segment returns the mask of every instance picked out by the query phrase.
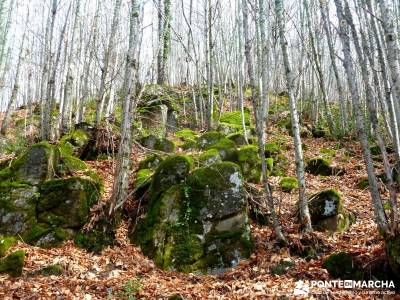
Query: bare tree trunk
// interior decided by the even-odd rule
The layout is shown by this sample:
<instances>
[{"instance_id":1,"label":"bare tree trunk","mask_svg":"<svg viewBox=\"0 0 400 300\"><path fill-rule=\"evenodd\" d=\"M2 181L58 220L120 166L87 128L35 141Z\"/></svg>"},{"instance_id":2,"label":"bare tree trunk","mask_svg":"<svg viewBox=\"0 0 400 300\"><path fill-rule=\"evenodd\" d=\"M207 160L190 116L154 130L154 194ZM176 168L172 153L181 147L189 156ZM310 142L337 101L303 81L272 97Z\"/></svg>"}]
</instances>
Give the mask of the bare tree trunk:
<instances>
[{"instance_id":1,"label":"bare tree trunk","mask_svg":"<svg viewBox=\"0 0 400 300\"><path fill-rule=\"evenodd\" d=\"M164 4L163 7L164 11L163 15L162 38L162 49L158 49L161 53L161 62L159 71L158 76L158 84L164 84L166 80L167 66L168 58L170 54L171 45L171 0L164 0Z\"/></svg>"},{"instance_id":2,"label":"bare tree trunk","mask_svg":"<svg viewBox=\"0 0 400 300\"><path fill-rule=\"evenodd\" d=\"M285 38L285 28L283 20L283 5L282 0L275 0L275 7L281 46L285 71L291 113L291 119L295 151L296 161L296 171L299 184L299 205L300 221L303 226L305 231L308 232L312 231L311 219L308 207L308 200L306 194L306 190L304 170L304 165L301 140L300 135L299 120L296 105L296 101L293 93L295 88L295 76L291 69L289 59L287 46L287 42Z\"/></svg>"},{"instance_id":3,"label":"bare tree trunk","mask_svg":"<svg viewBox=\"0 0 400 300\"><path fill-rule=\"evenodd\" d=\"M207 80L208 97L207 106L206 126L209 131L212 127L213 119L214 97L214 90L213 69L213 37L212 32L213 34L212 27L213 21L212 10L212 0L206 0L206 58Z\"/></svg>"},{"instance_id":4,"label":"bare tree trunk","mask_svg":"<svg viewBox=\"0 0 400 300\"><path fill-rule=\"evenodd\" d=\"M307 0L303 0L304 10L305 10L307 22L312 55L314 62L319 85L325 110L326 118L328 123L329 129L332 135L335 135L335 127L328 100L326 92L326 86L323 71L322 73L321 59L319 54L318 54L316 42L312 30L311 18L309 10L308 2Z\"/></svg>"},{"instance_id":5,"label":"bare tree trunk","mask_svg":"<svg viewBox=\"0 0 400 300\"><path fill-rule=\"evenodd\" d=\"M347 77L347 80L350 91L356 118L358 136L362 148L364 160L366 165L369 182L369 187L374 208L376 222L380 231L383 235L387 234L389 230L388 224L378 187L378 183L376 177L370 150L363 117L359 90L355 80L356 78L351 53L350 39L347 30L347 21L343 11L343 8L341 0L334 0L339 20L339 35L342 43L343 59L343 65L345 69Z\"/></svg>"},{"instance_id":6,"label":"bare tree trunk","mask_svg":"<svg viewBox=\"0 0 400 300\"><path fill-rule=\"evenodd\" d=\"M266 195L268 207L272 218L274 230L278 239L287 244L286 238L283 233L276 213L273 196L268 180L266 160L264 150L264 134L265 106L265 102L259 103L256 88L256 82L254 76L253 62L251 54L251 42L249 34L248 15L248 8L246 0L242 0L243 26L243 32L245 44L244 49L247 65L248 75L252 92L252 100L255 119L259 154L261 160L263 184Z\"/></svg>"},{"instance_id":7,"label":"bare tree trunk","mask_svg":"<svg viewBox=\"0 0 400 300\"><path fill-rule=\"evenodd\" d=\"M98 22L100 14L100 0L97 3L96 11L93 22L91 30L89 42L88 41L86 52L88 52L89 56L85 65L85 68L83 81L83 89L82 96L79 107L78 116L78 123L83 122L84 113L84 109L85 103L89 95L89 77L92 64L94 59L96 47L98 30Z\"/></svg>"},{"instance_id":8,"label":"bare tree trunk","mask_svg":"<svg viewBox=\"0 0 400 300\"><path fill-rule=\"evenodd\" d=\"M132 140L131 125L133 120L134 106L135 108L133 97L135 97L135 89L136 85L135 80L137 69L137 63L135 57L137 46L138 29L139 7L137 0L131 0L130 24L128 53L126 60L125 72L123 90L123 110L121 130L121 141L118 154L113 189L110 206L109 215L115 214L116 210L121 207L126 200L128 195L129 174L131 162Z\"/></svg>"},{"instance_id":9,"label":"bare tree trunk","mask_svg":"<svg viewBox=\"0 0 400 300\"><path fill-rule=\"evenodd\" d=\"M157 63L157 81L158 85L163 83L163 77L162 79L163 73L163 15L162 10L163 4L163 0L158 0L158 42Z\"/></svg>"},{"instance_id":10,"label":"bare tree trunk","mask_svg":"<svg viewBox=\"0 0 400 300\"><path fill-rule=\"evenodd\" d=\"M65 77L64 98L63 105L61 111L61 120L60 131L61 135L66 132L68 132L71 126L71 120L70 115L71 117L72 95L72 90L74 79L72 75L71 64L73 59L75 47L75 37L77 29L80 12L80 6L81 0L77 0L76 3L75 15L73 27L72 32L70 52L68 58L66 65L67 72Z\"/></svg>"},{"instance_id":11,"label":"bare tree trunk","mask_svg":"<svg viewBox=\"0 0 400 300\"><path fill-rule=\"evenodd\" d=\"M121 4L122 0L116 0L114 10L113 18L109 40L107 48L104 54L103 65L101 72L101 77L100 86L97 98L96 117L96 126L99 126L101 122L103 111L105 98L106 82L110 61L111 53L113 51L114 47L116 33L119 25Z\"/></svg>"},{"instance_id":12,"label":"bare tree trunk","mask_svg":"<svg viewBox=\"0 0 400 300\"><path fill-rule=\"evenodd\" d=\"M386 49L388 66L390 70L391 76L393 103L395 118L397 125L394 129L398 129L400 118L400 72L398 52L400 50L398 44L398 39L397 35L395 31L394 23L393 14L388 5L385 1L379 1L381 12L381 17L380 19L384 30L386 45ZM400 142L398 138L395 141L396 148L399 157L400 153ZM367 0L367 4L371 7L370 0Z\"/></svg>"},{"instance_id":13,"label":"bare tree trunk","mask_svg":"<svg viewBox=\"0 0 400 300\"><path fill-rule=\"evenodd\" d=\"M29 10L28 10L26 18L25 27L22 39L18 60L14 82L13 86L10 100L9 100L7 109L4 117L3 120L0 133L3 135L5 135L7 131L10 118L14 108L19 89L19 79L22 61L23 59L24 45L26 37L26 33L28 25L29 17Z\"/></svg>"},{"instance_id":14,"label":"bare tree trunk","mask_svg":"<svg viewBox=\"0 0 400 300\"><path fill-rule=\"evenodd\" d=\"M347 121L346 102L343 88L341 80L339 74L338 67L336 63L336 59L333 42L331 30L331 26L329 20L329 13L328 9L327 2L323 0L319 0L320 5L320 9L324 31L327 37L327 40L330 58L333 71L336 80L336 84L338 92L339 97L339 101L341 116L340 124L342 133L345 134L347 131L348 122Z\"/></svg>"},{"instance_id":15,"label":"bare tree trunk","mask_svg":"<svg viewBox=\"0 0 400 300\"><path fill-rule=\"evenodd\" d=\"M51 114L53 107L53 99L51 99L51 89L55 82L55 74L56 66L54 69L52 78L48 78L47 82L46 97L43 107L42 111L41 138L44 140L51 140ZM57 0L50 0L52 4L51 9L51 15L50 22L48 25L47 39L44 50L46 54L45 55L45 65L43 75L44 76L50 72L52 66L51 65L52 58L51 56L52 42L55 22L57 11L58 4ZM59 55L61 46L61 42L60 41L58 55ZM44 78L41 79L44 80Z\"/></svg>"}]
</instances>

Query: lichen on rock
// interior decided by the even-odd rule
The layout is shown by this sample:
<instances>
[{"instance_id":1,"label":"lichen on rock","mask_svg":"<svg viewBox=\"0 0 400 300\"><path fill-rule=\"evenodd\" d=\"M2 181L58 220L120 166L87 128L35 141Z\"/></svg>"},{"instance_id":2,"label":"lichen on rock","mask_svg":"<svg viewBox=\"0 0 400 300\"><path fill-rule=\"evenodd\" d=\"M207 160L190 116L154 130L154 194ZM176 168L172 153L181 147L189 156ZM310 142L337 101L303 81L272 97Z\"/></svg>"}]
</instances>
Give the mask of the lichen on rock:
<instances>
[{"instance_id":1,"label":"lichen on rock","mask_svg":"<svg viewBox=\"0 0 400 300\"><path fill-rule=\"evenodd\" d=\"M130 235L131 239L140 246L144 254L152 258L158 266L164 269L186 272L215 273L221 272L236 265L239 260L250 256L252 248L252 239L250 234L241 174L239 165L229 162L221 162L194 170L185 180L176 180L169 174L164 174L164 178L169 176L172 180L163 188L161 193L153 194L146 217L140 220L134 231Z\"/></svg>"}]
</instances>

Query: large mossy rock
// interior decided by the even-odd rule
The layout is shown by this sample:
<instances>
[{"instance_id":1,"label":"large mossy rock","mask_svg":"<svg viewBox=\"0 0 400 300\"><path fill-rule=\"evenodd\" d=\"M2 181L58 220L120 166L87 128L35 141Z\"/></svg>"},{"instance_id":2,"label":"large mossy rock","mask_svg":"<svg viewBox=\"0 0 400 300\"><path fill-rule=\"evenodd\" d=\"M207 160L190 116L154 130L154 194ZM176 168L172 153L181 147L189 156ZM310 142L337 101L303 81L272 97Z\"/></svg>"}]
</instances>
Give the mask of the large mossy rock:
<instances>
[{"instance_id":1,"label":"large mossy rock","mask_svg":"<svg viewBox=\"0 0 400 300\"><path fill-rule=\"evenodd\" d=\"M25 237L36 222L36 204L38 195L37 192L37 188L29 185L13 182L0 182L0 234L14 236L20 235L20 236Z\"/></svg>"},{"instance_id":2,"label":"large mossy rock","mask_svg":"<svg viewBox=\"0 0 400 300\"><path fill-rule=\"evenodd\" d=\"M293 190L298 188L299 186L299 184L297 178L291 177L283 177L280 182L280 186L283 192L289 193Z\"/></svg>"},{"instance_id":3,"label":"large mossy rock","mask_svg":"<svg viewBox=\"0 0 400 300\"><path fill-rule=\"evenodd\" d=\"M139 163L139 170L144 169L149 169L156 170L160 164L163 160L163 159L164 158L159 155L153 154L149 154L144 160Z\"/></svg>"},{"instance_id":4,"label":"large mossy rock","mask_svg":"<svg viewBox=\"0 0 400 300\"><path fill-rule=\"evenodd\" d=\"M155 150L168 153L171 153L175 151L175 144L171 141L165 138L159 138L154 135L147 135L149 136L142 137L141 140L141 144L146 148Z\"/></svg>"},{"instance_id":5,"label":"large mossy rock","mask_svg":"<svg viewBox=\"0 0 400 300\"><path fill-rule=\"evenodd\" d=\"M88 178L76 177L72 177L65 179L57 179L45 182L40 188L40 195L37 206L38 217L38 221L59 227L66 228L80 228L87 220L90 207L97 203L100 196L100 192L101 188L98 183Z\"/></svg>"},{"instance_id":6,"label":"large mossy rock","mask_svg":"<svg viewBox=\"0 0 400 300\"><path fill-rule=\"evenodd\" d=\"M168 107L163 104L158 105L154 105L146 106L139 108L139 115L143 128L146 132L150 132L160 138L163 138L166 134L167 129L168 111Z\"/></svg>"},{"instance_id":7,"label":"large mossy rock","mask_svg":"<svg viewBox=\"0 0 400 300\"><path fill-rule=\"evenodd\" d=\"M238 163L240 166L244 177L248 182L255 183L260 183L261 179L261 159L260 159L257 146L249 145L241 147L238 151Z\"/></svg>"},{"instance_id":8,"label":"large mossy rock","mask_svg":"<svg viewBox=\"0 0 400 300\"><path fill-rule=\"evenodd\" d=\"M199 158L198 160L201 166L208 166L213 164L216 163L222 162L222 160L219 151L216 149L210 149L200 154Z\"/></svg>"},{"instance_id":9,"label":"large mossy rock","mask_svg":"<svg viewBox=\"0 0 400 300\"><path fill-rule=\"evenodd\" d=\"M160 194L161 194L173 185L178 184L185 180L193 166L193 159L187 156L179 155L168 157L160 164L155 173L150 187L149 196L150 201L158 198Z\"/></svg>"},{"instance_id":10,"label":"large mossy rock","mask_svg":"<svg viewBox=\"0 0 400 300\"><path fill-rule=\"evenodd\" d=\"M243 130L242 121L242 113L239 111L234 111L230 112L227 112L222 114L220 118L220 122L217 130L225 134L231 134ZM250 135L251 131L253 128L251 124L250 111L251 110L245 109L244 114L244 119L247 130L248 130L247 134Z\"/></svg>"},{"instance_id":11,"label":"large mossy rock","mask_svg":"<svg viewBox=\"0 0 400 300\"><path fill-rule=\"evenodd\" d=\"M364 275L362 269L352 255L345 252L338 252L332 254L325 259L322 265L322 267L326 269L331 276L335 278L339 278L343 280L362 280Z\"/></svg>"},{"instance_id":12,"label":"large mossy rock","mask_svg":"<svg viewBox=\"0 0 400 300\"><path fill-rule=\"evenodd\" d=\"M232 141L238 146L246 145L246 139L243 133L243 131L239 131L228 135L227 138ZM249 144L251 141L251 140L249 137L248 140Z\"/></svg>"},{"instance_id":13,"label":"large mossy rock","mask_svg":"<svg viewBox=\"0 0 400 300\"><path fill-rule=\"evenodd\" d=\"M63 136L60 140L60 147L62 147L68 154L73 155L77 157L81 157L83 154L91 138L91 134L87 131L83 129L77 129Z\"/></svg>"},{"instance_id":14,"label":"large mossy rock","mask_svg":"<svg viewBox=\"0 0 400 300\"><path fill-rule=\"evenodd\" d=\"M353 213L346 211L343 207L343 202L339 193L333 189L329 189L320 192L310 197L309 202L309 207L311 218L312 223L316 230L325 230L331 232L344 232L355 221L355 217Z\"/></svg>"},{"instance_id":15,"label":"large mossy rock","mask_svg":"<svg viewBox=\"0 0 400 300\"><path fill-rule=\"evenodd\" d=\"M59 146L40 143L30 147L27 151L14 161L10 166L1 172L4 179L0 184L0 235L20 237L24 242L41 247L53 247L70 238L82 227L87 220L90 207L99 199L102 188L102 183L98 176L87 168L86 164L80 160L60 150ZM32 169L37 171L37 175L28 170L27 162L31 163ZM70 175L77 171L86 175L80 177ZM59 179L53 179L56 175ZM68 176L66 179L60 176Z\"/></svg>"},{"instance_id":16,"label":"large mossy rock","mask_svg":"<svg viewBox=\"0 0 400 300\"><path fill-rule=\"evenodd\" d=\"M205 132L202 136L201 135L198 139L198 147L202 150L206 149L210 149L210 146L214 145L216 143L225 138L225 135L219 132L215 131Z\"/></svg>"},{"instance_id":17,"label":"large mossy rock","mask_svg":"<svg viewBox=\"0 0 400 300\"><path fill-rule=\"evenodd\" d=\"M222 160L235 161L237 153L236 146L235 142L225 137L225 135L219 132L211 131L212 132L207 132L200 136L197 141L198 147L201 150L217 149L218 150Z\"/></svg>"},{"instance_id":18,"label":"large mossy rock","mask_svg":"<svg viewBox=\"0 0 400 300\"><path fill-rule=\"evenodd\" d=\"M23 154L10 164L10 166L0 171L0 181L15 181L27 183L31 185L36 185L42 182L53 178L59 162L60 154L57 147L46 142L42 142L32 146Z\"/></svg>"},{"instance_id":19,"label":"large mossy rock","mask_svg":"<svg viewBox=\"0 0 400 300\"><path fill-rule=\"evenodd\" d=\"M252 249L252 241L249 228L246 207L246 202L242 185L242 179L239 166L230 162L224 162L197 169L188 176L186 182L171 185L155 198L151 198L148 212L145 218L141 220L131 236L132 240L140 246L144 254L154 259L157 265L164 269L176 270L185 272L218 273L236 265L239 260L249 257Z\"/></svg>"},{"instance_id":20,"label":"large mossy rock","mask_svg":"<svg viewBox=\"0 0 400 300\"><path fill-rule=\"evenodd\" d=\"M22 275L23 265L24 267L25 256L26 252L22 250L18 250L5 257L0 259L0 273L6 273L13 277L18 277Z\"/></svg>"},{"instance_id":21,"label":"large mossy rock","mask_svg":"<svg viewBox=\"0 0 400 300\"><path fill-rule=\"evenodd\" d=\"M314 158L310 160L309 160L306 166L305 171L311 174L316 175L321 175L326 176L337 175L339 176L345 174L345 170L343 169L333 167L326 159L322 158Z\"/></svg>"},{"instance_id":22,"label":"large mossy rock","mask_svg":"<svg viewBox=\"0 0 400 300\"><path fill-rule=\"evenodd\" d=\"M175 132L175 136L178 138L183 141L187 141L189 139L196 140L197 138L197 133L190 129L186 128Z\"/></svg>"}]
</instances>

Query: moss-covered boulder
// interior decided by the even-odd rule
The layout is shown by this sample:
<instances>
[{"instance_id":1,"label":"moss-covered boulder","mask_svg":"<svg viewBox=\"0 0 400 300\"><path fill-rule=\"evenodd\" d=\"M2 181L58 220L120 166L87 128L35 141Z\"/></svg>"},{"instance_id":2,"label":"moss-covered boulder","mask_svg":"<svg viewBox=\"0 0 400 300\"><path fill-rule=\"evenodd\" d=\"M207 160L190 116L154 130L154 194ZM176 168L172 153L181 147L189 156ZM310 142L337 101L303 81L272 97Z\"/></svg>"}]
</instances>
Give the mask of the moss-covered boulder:
<instances>
[{"instance_id":1,"label":"moss-covered boulder","mask_svg":"<svg viewBox=\"0 0 400 300\"><path fill-rule=\"evenodd\" d=\"M36 222L36 204L38 195L37 188L29 185L12 182L0 182L0 234L14 236L20 235L20 236L25 237Z\"/></svg>"},{"instance_id":2,"label":"moss-covered boulder","mask_svg":"<svg viewBox=\"0 0 400 300\"><path fill-rule=\"evenodd\" d=\"M342 251L340 252L334 253L330 255L324 260L322 265L328 272L331 276L335 278L339 278L343 280L362 280L364 276L361 266L359 264L352 255Z\"/></svg>"},{"instance_id":3,"label":"moss-covered boulder","mask_svg":"<svg viewBox=\"0 0 400 300\"><path fill-rule=\"evenodd\" d=\"M222 162L222 160L219 151L216 149L210 149L200 154L199 159L198 159L201 166L207 166L211 165L215 163Z\"/></svg>"},{"instance_id":4,"label":"moss-covered boulder","mask_svg":"<svg viewBox=\"0 0 400 300\"><path fill-rule=\"evenodd\" d=\"M252 244L246 210L246 205L239 166L229 162L224 162L197 169L190 174L185 182L171 186L156 198L150 202L148 212L145 218L141 220L135 230L131 235L132 240L139 245L144 253L155 260L157 265L164 269L176 270L184 272L218 273L236 265L239 260L250 256Z\"/></svg>"},{"instance_id":5,"label":"moss-covered boulder","mask_svg":"<svg viewBox=\"0 0 400 300\"><path fill-rule=\"evenodd\" d=\"M59 142L60 147L61 147L70 154L79 157L83 154L91 138L91 134L87 131L82 129L77 129L65 135L60 139L60 144Z\"/></svg>"},{"instance_id":6,"label":"moss-covered boulder","mask_svg":"<svg viewBox=\"0 0 400 300\"><path fill-rule=\"evenodd\" d=\"M249 145L241 147L238 151L238 164L240 165L244 178L248 181L254 183L259 183L261 180L261 159L260 159L257 146Z\"/></svg>"},{"instance_id":7,"label":"moss-covered boulder","mask_svg":"<svg viewBox=\"0 0 400 300\"><path fill-rule=\"evenodd\" d=\"M313 158L308 161L305 170L307 172L314 175L319 175L328 176L335 175L339 176L345 174L345 170L331 166L330 162L327 160L323 158Z\"/></svg>"},{"instance_id":8,"label":"moss-covered boulder","mask_svg":"<svg viewBox=\"0 0 400 300\"><path fill-rule=\"evenodd\" d=\"M33 275L52 276L59 276L63 274L65 270L65 269L62 265L58 264L53 264L44 267L36 271L35 271Z\"/></svg>"},{"instance_id":9,"label":"moss-covered boulder","mask_svg":"<svg viewBox=\"0 0 400 300\"><path fill-rule=\"evenodd\" d=\"M205 149L217 149L223 161L224 160L235 161L236 159L237 153L236 146L234 142L226 138L224 138L206 147Z\"/></svg>"},{"instance_id":10,"label":"moss-covered boulder","mask_svg":"<svg viewBox=\"0 0 400 300\"><path fill-rule=\"evenodd\" d=\"M210 146L215 144L221 140L225 138L225 135L219 132L214 131L210 131L205 133L201 136L198 138L198 147L202 150L206 149L210 149Z\"/></svg>"},{"instance_id":11,"label":"moss-covered boulder","mask_svg":"<svg viewBox=\"0 0 400 300\"><path fill-rule=\"evenodd\" d=\"M193 166L193 159L187 156L179 155L168 157L160 164L155 173L150 188L149 195L150 201L157 198L161 194L173 185L178 184L185 180Z\"/></svg>"},{"instance_id":12,"label":"moss-covered boulder","mask_svg":"<svg viewBox=\"0 0 400 300\"><path fill-rule=\"evenodd\" d=\"M243 133L243 131L238 131L240 132L237 132L227 135L227 138L232 141L238 146L246 145L247 143L245 137ZM249 144L251 141L251 139L248 139Z\"/></svg>"},{"instance_id":13,"label":"moss-covered boulder","mask_svg":"<svg viewBox=\"0 0 400 300\"><path fill-rule=\"evenodd\" d=\"M102 188L101 180L98 175L88 169L85 163L76 157L72 156L72 152L66 151L62 146L45 143L40 143L34 145L14 161L11 166L1 171L5 179L0 182L0 235L20 237L24 242L42 247L50 247L57 246L62 242L73 237L77 233L87 220L90 208L99 199ZM81 177L73 176L76 172L83 174ZM56 175L60 179L53 179Z\"/></svg>"},{"instance_id":14,"label":"moss-covered boulder","mask_svg":"<svg viewBox=\"0 0 400 300\"><path fill-rule=\"evenodd\" d=\"M285 192L289 193L293 190L298 188L299 186L298 181L296 178L292 177L283 177L280 182L280 186L283 192Z\"/></svg>"},{"instance_id":15,"label":"moss-covered boulder","mask_svg":"<svg viewBox=\"0 0 400 300\"><path fill-rule=\"evenodd\" d=\"M329 190L325 190L311 196L309 200L309 206L311 217L313 222L317 222L323 219L334 216L342 212L343 206L342 200L340 194L336 190L330 189Z\"/></svg>"},{"instance_id":16,"label":"moss-covered boulder","mask_svg":"<svg viewBox=\"0 0 400 300\"><path fill-rule=\"evenodd\" d=\"M86 222L90 207L96 203L100 196L100 192L101 188L98 183L88 178L76 177L71 177L64 179L57 179L48 181L41 186L40 191L41 196L38 200L37 209L39 221L64 228L73 228L82 226Z\"/></svg>"},{"instance_id":17,"label":"moss-covered boulder","mask_svg":"<svg viewBox=\"0 0 400 300\"><path fill-rule=\"evenodd\" d=\"M194 131L190 129L185 128L185 129L180 130L176 132L175 131L175 136L182 140L183 141L185 141L189 139L196 140L197 138L197 133Z\"/></svg>"},{"instance_id":18,"label":"moss-covered boulder","mask_svg":"<svg viewBox=\"0 0 400 300\"><path fill-rule=\"evenodd\" d=\"M53 178L58 164L60 155L57 147L46 142L42 142L34 145L27 149L24 153L11 163L11 166L0 171L0 181L17 181L27 183L32 185L36 185L42 182Z\"/></svg>"},{"instance_id":19,"label":"moss-covered boulder","mask_svg":"<svg viewBox=\"0 0 400 300\"><path fill-rule=\"evenodd\" d=\"M281 153L281 147L277 142L273 141L265 144L265 156L268 158L272 157L272 158Z\"/></svg>"},{"instance_id":20,"label":"moss-covered boulder","mask_svg":"<svg viewBox=\"0 0 400 300\"><path fill-rule=\"evenodd\" d=\"M149 136L142 137L141 140L141 144L145 147L149 149L151 149L163 152L171 153L175 151L175 144L171 141L165 138L159 138L154 135L147 135Z\"/></svg>"},{"instance_id":21,"label":"moss-covered boulder","mask_svg":"<svg viewBox=\"0 0 400 300\"><path fill-rule=\"evenodd\" d=\"M23 265L24 267L25 255L25 251L21 250L17 250L6 257L0 259L0 273L6 273L13 277L18 277L22 275Z\"/></svg>"},{"instance_id":22,"label":"moss-covered boulder","mask_svg":"<svg viewBox=\"0 0 400 300\"><path fill-rule=\"evenodd\" d=\"M188 151L190 151L196 149L198 145L197 142L197 140L191 138L187 138L181 146L183 150Z\"/></svg>"},{"instance_id":23,"label":"moss-covered boulder","mask_svg":"<svg viewBox=\"0 0 400 300\"><path fill-rule=\"evenodd\" d=\"M139 117L141 121L144 131L150 132L160 138L164 137L166 135L168 114L168 107L163 104L157 105L150 104L150 105L139 107Z\"/></svg>"},{"instance_id":24,"label":"moss-covered boulder","mask_svg":"<svg viewBox=\"0 0 400 300\"><path fill-rule=\"evenodd\" d=\"M148 156L143 160L139 163L139 170L144 169L149 169L156 170L160 164L163 160L163 159L160 155L152 154Z\"/></svg>"},{"instance_id":25,"label":"moss-covered boulder","mask_svg":"<svg viewBox=\"0 0 400 300\"><path fill-rule=\"evenodd\" d=\"M238 132L243 131L242 120L242 115L241 111L233 111L231 112L227 112L222 114L220 120L220 122L218 126L218 131L219 131L226 135L231 134ZM250 110L246 109L245 109L244 112L244 117L247 134L249 137L253 129L255 128L251 125Z\"/></svg>"},{"instance_id":26,"label":"moss-covered boulder","mask_svg":"<svg viewBox=\"0 0 400 300\"><path fill-rule=\"evenodd\" d=\"M154 149L155 147L156 142L160 139L154 135L145 135L147 136L143 136L140 140L141 145L149 149Z\"/></svg>"},{"instance_id":27,"label":"moss-covered boulder","mask_svg":"<svg viewBox=\"0 0 400 300\"><path fill-rule=\"evenodd\" d=\"M244 117L245 124L246 126L250 126L251 122L250 117L250 110L246 109L244 110L244 114L242 115L241 111L235 111L223 113L220 118L220 122L230 124L241 126L243 117Z\"/></svg>"},{"instance_id":28,"label":"moss-covered boulder","mask_svg":"<svg viewBox=\"0 0 400 300\"><path fill-rule=\"evenodd\" d=\"M154 145L154 150L160 151L163 152L170 153L174 152L176 147L174 143L174 142L171 141L165 138L161 138L163 139L157 139L157 140Z\"/></svg>"},{"instance_id":29,"label":"moss-covered boulder","mask_svg":"<svg viewBox=\"0 0 400 300\"><path fill-rule=\"evenodd\" d=\"M354 214L346 211L343 207L343 202L339 193L333 189L329 189L320 192L310 197L309 202L309 208L312 222L315 229L320 230L325 230L331 232L342 232L346 230L355 220Z\"/></svg>"}]
</instances>

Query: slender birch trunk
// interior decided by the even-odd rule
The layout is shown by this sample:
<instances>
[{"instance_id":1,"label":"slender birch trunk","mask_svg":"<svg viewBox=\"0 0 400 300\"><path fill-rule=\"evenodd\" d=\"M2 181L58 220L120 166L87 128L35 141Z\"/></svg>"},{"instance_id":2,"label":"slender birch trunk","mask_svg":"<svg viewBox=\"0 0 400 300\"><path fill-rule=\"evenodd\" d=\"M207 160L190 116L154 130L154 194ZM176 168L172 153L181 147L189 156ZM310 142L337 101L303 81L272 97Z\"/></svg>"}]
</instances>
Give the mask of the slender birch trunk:
<instances>
[{"instance_id":1,"label":"slender birch trunk","mask_svg":"<svg viewBox=\"0 0 400 300\"><path fill-rule=\"evenodd\" d=\"M24 50L24 46L28 24L29 18L29 8L26 17L24 33L23 34L20 49L17 66L16 67L16 72L14 80L14 82L10 99L8 103L7 109L4 117L3 120L0 132L3 135L5 135L7 131L10 118L14 109L14 106L18 95L19 87L20 74L21 66L23 59Z\"/></svg>"},{"instance_id":2,"label":"slender birch trunk","mask_svg":"<svg viewBox=\"0 0 400 300\"><path fill-rule=\"evenodd\" d=\"M295 151L296 161L296 172L299 185L299 205L300 221L307 233L312 231L311 219L308 206L308 200L306 194L306 188L304 170L304 165L300 132L299 120L296 105L296 101L293 94L295 87L295 76L290 65L286 39L285 36L285 28L283 20L283 4L282 0L275 0L275 7L282 53L288 92L291 114L291 119Z\"/></svg>"},{"instance_id":3,"label":"slender birch trunk","mask_svg":"<svg viewBox=\"0 0 400 300\"><path fill-rule=\"evenodd\" d=\"M137 45L138 30L139 10L139 0L131 0L129 43L128 53L126 59L125 71L123 89L123 104L122 108L123 114L121 129L121 141L117 158L117 162L109 212L109 215L114 215L117 210L121 207L126 200L128 195L129 174L131 163L132 140L131 125L133 121L133 116L136 99L134 101L136 84L135 80L137 69L137 64L135 56Z\"/></svg>"},{"instance_id":4,"label":"slender birch trunk","mask_svg":"<svg viewBox=\"0 0 400 300\"><path fill-rule=\"evenodd\" d=\"M245 43L244 47L244 51L247 63L247 71L252 91L252 100L255 120L259 154L261 161L263 184L266 195L268 208L271 214L274 230L278 239L287 244L287 240L283 233L276 213L272 191L268 182L267 167L264 149L265 146L264 141L265 135L264 131L265 109L265 102L259 103L256 88L256 83L254 75L253 62L251 54L251 42L249 34L248 9L246 0L242 0L243 26L243 34Z\"/></svg>"},{"instance_id":5,"label":"slender birch trunk","mask_svg":"<svg viewBox=\"0 0 400 300\"><path fill-rule=\"evenodd\" d=\"M389 232L389 227L379 191L378 184L372 159L365 127L359 90L356 81L355 71L351 54L351 49L350 40L346 18L343 11L342 0L334 0L339 20L339 34L342 45L343 59L343 65L345 69L347 77L347 81L351 95L356 121L358 137L362 148L364 160L366 165L369 183L369 187L374 208L375 217L377 225L381 233L385 235Z\"/></svg>"},{"instance_id":6,"label":"slender birch trunk","mask_svg":"<svg viewBox=\"0 0 400 300\"><path fill-rule=\"evenodd\" d=\"M114 48L115 40L116 33L118 29L120 20L120 13L122 0L116 0L114 10L113 17L110 34L109 38L108 45L104 54L103 62L103 66L101 70L101 77L100 86L97 98L96 117L96 126L100 125L103 113L105 97L106 83L110 62L111 54Z\"/></svg>"}]
</instances>

